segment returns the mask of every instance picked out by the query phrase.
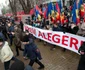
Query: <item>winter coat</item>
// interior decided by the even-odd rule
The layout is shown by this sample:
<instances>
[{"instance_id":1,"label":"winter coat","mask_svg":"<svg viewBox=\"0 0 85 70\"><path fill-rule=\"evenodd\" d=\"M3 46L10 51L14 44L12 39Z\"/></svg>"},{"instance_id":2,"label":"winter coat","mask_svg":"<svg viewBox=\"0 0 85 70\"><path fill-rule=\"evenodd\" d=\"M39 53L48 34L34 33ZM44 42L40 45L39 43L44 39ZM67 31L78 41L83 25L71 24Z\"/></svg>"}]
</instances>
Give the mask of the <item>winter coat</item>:
<instances>
[{"instance_id":1,"label":"winter coat","mask_svg":"<svg viewBox=\"0 0 85 70\"><path fill-rule=\"evenodd\" d=\"M83 24L80 24L79 29L77 33L77 34L81 35L85 35L85 23L81 23Z\"/></svg>"},{"instance_id":2,"label":"winter coat","mask_svg":"<svg viewBox=\"0 0 85 70\"><path fill-rule=\"evenodd\" d=\"M55 27L53 26L52 30L55 31L61 31L61 29L58 25L58 27Z\"/></svg>"},{"instance_id":3,"label":"winter coat","mask_svg":"<svg viewBox=\"0 0 85 70\"><path fill-rule=\"evenodd\" d=\"M8 42L5 42L3 46L0 51L0 60L3 62L1 63L6 62L12 59L13 55L13 53L8 44Z\"/></svg>"},{"instance_id":4,"label":"winter coat","mask_svg":"<svg viewBox=\"0 0 85 70\"><path fill-rule=\"evenodd\" d=\"M41 60L42 59L39 49L38 50L37 46L33 41L33 39L29 39L29 44L25 46L24 53L25 51L25 55L26 53L30 59L33 60L37 58Z\"/></svg>"},{"instance_id":5,"label":"winter coat","mask_svg":"<svg viewBox=\"0 0 85 70\"><path fill-rule=\"evenodd\" d=\"M73 34L77 34L78 30L79 30L78 26L76 26L72 29L71 30L72 35Z\"/></svg>"},{"instance_id":6,"label":"winter coat","mask_svg":"<svg viewBox=\"0 0 85 70\"><path fill-rule=\"evenodd\" d=\"M77 70L85 70L85 54L83 55L81 55L79 63L78 68ZM84 42L79 49L78 53L79 51L79 54L81 50L82 51L85 53L85 42Z\"/></svg>"},{"instance_id":7,"label":"winter coat","mask_svg":"<svg viewBox=\"0 0 85 70\"><path fill-rule=\"evenodd\" d=\"M0 32L0 38L2 38L5 42L6 39L2 32Z\"/></svg>"},{"instance_id":8,"label":"winter coat","mask_svg":"<svg viewBox=\"0 0 85 70\"><path fill-rule=\"evenodd\" d=\"M21 46L22 36L23 38L22 34L22 30L19 28L16 30L14 30L15 34L14 43L16 46Z\"/></svg>"},{"instance_id":9,"label":"winter coat","mask_svg":"<svg viewBox=\"0 0 85 70\"><path fill-rule=\"evenodd\" d=\"M14 26L10 26L9 28L8 26L8 31L11 35L11 32L14 32Z\"/></svg>"},{"instance_id":10,"label":"winter coat","mask_svg":"<svg viewBox=\"0 0 85 70\"><path fill-rule=\"evenodd\" d=\"M28 42L30 37L30 35L25 35L23 38L23 42Z\"/></svg>"}]
</instances>

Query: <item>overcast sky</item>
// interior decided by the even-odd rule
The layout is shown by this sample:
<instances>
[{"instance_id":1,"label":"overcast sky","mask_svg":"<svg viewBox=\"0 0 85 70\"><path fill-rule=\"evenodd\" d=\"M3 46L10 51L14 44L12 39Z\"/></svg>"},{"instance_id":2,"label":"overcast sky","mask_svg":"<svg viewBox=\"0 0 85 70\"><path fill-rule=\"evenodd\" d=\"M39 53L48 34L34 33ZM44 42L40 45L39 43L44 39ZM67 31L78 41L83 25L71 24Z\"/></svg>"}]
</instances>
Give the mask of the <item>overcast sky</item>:
<instances>
[{"instance_id":1,"label":"overcast sky","mask_svg":"<svg viewBox=\"0 0 85 70\"><path fill-rule=\"evenodd\" d=\"M6 7L7 3L8 0L0 0L0 13L1 15L1 11L2 5L5 5Z\"/></svg>"}]
</instances>

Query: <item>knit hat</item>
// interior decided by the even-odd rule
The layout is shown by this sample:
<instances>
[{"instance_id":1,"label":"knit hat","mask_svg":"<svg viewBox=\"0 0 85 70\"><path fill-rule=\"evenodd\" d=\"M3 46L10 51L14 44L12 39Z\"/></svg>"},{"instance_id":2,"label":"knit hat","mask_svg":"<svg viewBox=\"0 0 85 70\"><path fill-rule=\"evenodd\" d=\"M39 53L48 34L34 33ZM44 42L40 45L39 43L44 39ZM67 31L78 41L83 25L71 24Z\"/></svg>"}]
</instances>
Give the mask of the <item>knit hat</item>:
<instances>
[{"instance_id":1,"label":"knit hat","mask_svg":"<svg viewBox=\"0 0 85 70\"><path fill-rule=\"evenodd\" d=\"M19 60L17 61L15 61L11 66L9 70L24 70L25 67L23 62Z\"/></svg>"}]
</instances>

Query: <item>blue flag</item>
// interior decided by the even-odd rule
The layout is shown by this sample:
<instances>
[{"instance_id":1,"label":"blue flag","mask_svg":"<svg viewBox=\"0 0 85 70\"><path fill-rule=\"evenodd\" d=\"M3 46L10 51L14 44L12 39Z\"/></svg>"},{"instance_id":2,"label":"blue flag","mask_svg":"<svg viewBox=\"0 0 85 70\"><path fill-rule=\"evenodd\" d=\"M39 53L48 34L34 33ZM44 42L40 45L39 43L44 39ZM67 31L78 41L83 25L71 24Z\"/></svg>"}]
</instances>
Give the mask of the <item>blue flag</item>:
<instances>
[{"instance_id":1,"label":"blue flag","mask_svg":"<svg viewBox=\"0 0 85 70\"><path fill-rule=\"evenodd\" d=\"M83 0L79 0L78 7L78 9L80 9L82 4L83 4Z\"/></svg>"},{"instance_id":2,"label":"blue flag","mask_svg":"<svg viewBox=\"0 0 85 70\"><path fill-rule=\"evenodd\" d=\"M50 16L52 12L51 12L53 9L52 3L51 1L48 5L47 12L47 18L49 14Z\"/></svg>"},{"instance_id":3,"label":"blue flag","mask_svg":"<svg viewBox=\"0 0 85 70\"><path fill-rule=\"evenodd\" d=\"M76 12L77 8L76 1L73 6L72 13L72 20L75 24L77 21L77 17Z\"/></svg>"}]
</instances>

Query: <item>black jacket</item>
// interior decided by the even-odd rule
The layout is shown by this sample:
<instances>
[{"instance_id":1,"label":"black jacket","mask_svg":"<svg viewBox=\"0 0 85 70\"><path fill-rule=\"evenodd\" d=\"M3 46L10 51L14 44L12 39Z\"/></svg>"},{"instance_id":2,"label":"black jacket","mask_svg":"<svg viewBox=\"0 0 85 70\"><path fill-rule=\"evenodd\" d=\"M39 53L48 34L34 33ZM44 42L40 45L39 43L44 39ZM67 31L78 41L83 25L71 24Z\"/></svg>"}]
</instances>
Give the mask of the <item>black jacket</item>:
<instances>
[{"instance_id":1,"label":"black jacket","mask_svg":"<svg viewBox=\"0 0 85 70\"><path fill-rule=\"evenodd\" d=\"M24 54L27 54L30 59L33 60L37 58L41 60L42 58L40 53L41 52L36 50L39 50L37 46L34 42L33 39L29 39L29 42L30 44L25 45Z\"/></svg>"}]
</instances>

